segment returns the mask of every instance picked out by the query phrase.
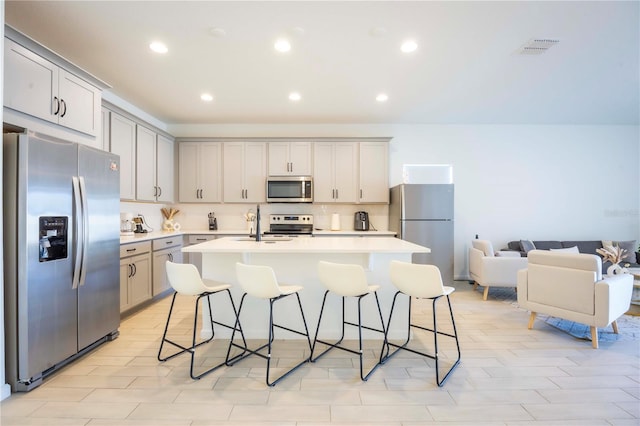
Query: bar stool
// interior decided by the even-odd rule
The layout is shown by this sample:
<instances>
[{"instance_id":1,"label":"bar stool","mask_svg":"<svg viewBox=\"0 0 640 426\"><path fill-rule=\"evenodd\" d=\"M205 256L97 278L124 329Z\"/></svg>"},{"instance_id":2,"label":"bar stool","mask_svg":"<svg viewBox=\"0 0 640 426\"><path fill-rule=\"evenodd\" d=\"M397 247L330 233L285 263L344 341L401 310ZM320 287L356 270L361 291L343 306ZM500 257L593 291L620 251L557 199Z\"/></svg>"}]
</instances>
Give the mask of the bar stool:
<instances>
[{"instance_id":1,"label":"bar stool","mask_svg":"<svg viewBox=\"0 0 640 426\"><path fill-rule=\"evenodd\" d=\"M256 355L267 360L266 380L267 386L273 386L292 372L310 360L308 357L279 376L276 380L270 381L270 372L272 348L275 328L282 329L306 337L309 348L311 351L311 343L306 321L299 294L303 286L279 286L274 272L271 267L259 265L248 265L236 262L236 273L238 281L244 292L238 312L238 323L239 321L246 295L261 299L269 300L269 333L267 343L255 349L249 349L245 340L243 346L234 343L235 329L230 342L229 353L232 347L236 347L250 353L241 356L232 363L233 364L251 355ZM273 310L275 302L292 295L296 296L305 332L292 329L274 322ZM267 347L267 354L260 353L260 351Z\"/></svg>"},{"instance_id":2,"label":"bar stool","mask_svg":"<svg viewBox=\"0 0 640 426\"><path fill-rule=\"evenodd\" d=\"M436 384L441 387L455 367L460 363L460 348L452 309L449 295L454 292L455 288L443 285L439 269L435 265L417 264L395 261L391 261L390 268L391 280L398 290L394 296L387 327L389 329L398 295L403 294L409 297L408 324L406 341L400 345L389 342L387 337L387 354L381 362L384 363L401 349L436 360ZM457 349L457 359L441 380L439 374L439 363L438 334L454 338ZM418 325L411 322L411 298L432 299L433 329ZM407 347L412 327L433 333L435 355L427 354ZM453 335L437 330L436 303L442 296L446 296L453 327ZM390 346L398 348L389 354Z\"/></svg>"},{"instance_id":3,"label":"bar stool","mask_svg":"<svg viewBox=\"0 0 640 426\"><path fill-rule=\"evenodd\" d=\"M229 359L228 351L225 361L197 375L194 374L194 363L196 352L196 348L215 339L214 324L222 326L240 332L244 341L244 335L237 319L237 312L229 289L230 285L202 279L196 267L192 264L183 264L166 261L166 271L168 280L174 292L166 324L157 357L159 361L163 362L186 352L191 354L190 373L191 379L198 379L224 365L229 365L235 358ZM192 343L190 347L186 347L167 338L167 334L177 294L188 296L196 296L193 326ZM233 326L213 320L210 296L226 291L229 298L236 320ZM206 297L212 332L212 336L206 340L196 343L196 338L199 301ZM180 349L179 351L165 357L161 357L165 342Z\"/></svg>"},{"instance_id":4,"label":"bar stool","mask_svg":"<svg viewBox=\"0 0 640 426\"><path fill-rule=\"evenodd\" d=\"M320 280L326 289L323 300L311 354L311 363L315 361L330 351L335 348L358 355L360 366L360 378L365 382L381 363L386 341L382 343L380 359L365 376L363 367L362 329L380 332L386 337L384 322L377 294L378 285L368 285L364 269L358 264L342 264L320 261L317 266ZM322 318L327 297L330 292L342 297L342 331L339 340L333 343L318 339ZM370 293L374 295L381 323L381 330L368 326L362 325L361 310L361 300ZM341 344L344 338L346 325L357 327L359 347L356 351ZM346 321L345 314L345 301L346 297L356 297L358 305L358 323ZM317 342L330 347L314 358L313 355Z\"/></svg>"}]
</instances>

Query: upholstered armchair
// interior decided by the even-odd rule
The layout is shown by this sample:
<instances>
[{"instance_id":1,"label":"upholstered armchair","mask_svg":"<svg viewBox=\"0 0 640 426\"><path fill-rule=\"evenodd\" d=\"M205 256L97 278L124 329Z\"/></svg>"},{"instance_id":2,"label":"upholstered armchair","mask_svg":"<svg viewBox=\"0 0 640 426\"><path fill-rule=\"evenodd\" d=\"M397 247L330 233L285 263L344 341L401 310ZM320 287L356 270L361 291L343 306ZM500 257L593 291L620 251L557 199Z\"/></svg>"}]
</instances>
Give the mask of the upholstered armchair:
<instances>
[{"instance_id":1,"label":"upholstered armchair","mask_svg":"<svg viewBox=\"0 0 640 426\"><path fill-rule=\"evenodd\" d=\"M492 243L487 240L477 240L472 240L472 246L469 250L469 271L471 279L474 281L474 290L479 285L484 287L483 300L487 300L488 292L490 287L516 287L518 270L523 269L527 267L527 258L521 257L519 252L505 251L494 253Z\"/></svg>"},{"instance_id":2,"label":"upholstered armchair","mask_svg":"<svg viewBox=\"0 0 640 426\"><path fill-rule=\"evenodd\" d=\"M612 325L614 333L618 333L616 320L629 309L633 286L633 276L629 274L602 276L602 262L600 256L589 254L556 253L540 250L531 250L528 255L528 268L518 272L518 302L521 307L531 311L528 328L532 328L537 312L585 324L590 326L593 348L598 348L598 338L597 329Z\"/></svg>"}]
</instances>

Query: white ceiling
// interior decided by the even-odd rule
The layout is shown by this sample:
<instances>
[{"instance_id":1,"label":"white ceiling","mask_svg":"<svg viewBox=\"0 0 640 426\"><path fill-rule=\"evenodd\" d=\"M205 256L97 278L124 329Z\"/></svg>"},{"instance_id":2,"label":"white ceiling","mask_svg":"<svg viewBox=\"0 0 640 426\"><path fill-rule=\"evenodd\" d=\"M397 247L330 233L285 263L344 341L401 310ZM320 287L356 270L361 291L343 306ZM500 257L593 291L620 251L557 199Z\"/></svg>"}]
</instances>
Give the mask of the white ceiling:
<instances>
[{"instance_id":1,"label":"white ceiling","mask_svg":"<svg viewBox=\"0 0 640 426\"><path fill-rule=\"evenodd\" d=\"M640 124L640 1L501 2L421 1L280 2L148 1L5 1L6 22L110 84L114 93L168 124L207 123L409 123L466 124ZM517 50L531 38L552 38L561 41L543 55L518 55ZM280 35L290 35L293 50L286 54L274 52L273 43ZM400 42L409 36L419 42L419 50L408 56L399 51ZM154 39L162 39L170 49L166 56L154 55L147 47ZM295 104L287 100L290 91L300 91L303 100ZM218 39L209 34L212 27L223 28L227 36ZM199 98L204 90L213 94L214 101L205 105ZM388 93L389 101L381 105L374 100L379 91ZM372 35L372 29L382 27L387 31L383 36Z\"/></svg>"}]
</instances>

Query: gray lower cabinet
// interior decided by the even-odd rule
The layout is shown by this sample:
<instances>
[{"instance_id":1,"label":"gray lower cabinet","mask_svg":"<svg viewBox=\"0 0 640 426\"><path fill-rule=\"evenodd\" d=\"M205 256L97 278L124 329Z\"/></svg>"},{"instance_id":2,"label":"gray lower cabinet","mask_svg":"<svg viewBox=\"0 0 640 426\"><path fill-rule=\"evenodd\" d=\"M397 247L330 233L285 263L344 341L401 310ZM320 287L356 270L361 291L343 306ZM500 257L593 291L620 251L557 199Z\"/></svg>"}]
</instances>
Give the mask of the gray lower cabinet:
<instances>
[{"instance_id":1,"label":"gray lower cabinet","mask_svg":"<svg viewBox=\"0 0 640 426\"><path fill-rule=\"evenodd\" d=\"M177 263L183 263L183 254L181 250L183 246L183 236L177 236L175 237L166 237L153 240L153 295L154 297L170 289L171 288L166 275L166 261L171 261Z\"/></svg>"},{"instance_id":2,"label":"gray lower cabinet","mask_svg":"<svg viewBox=\"0 0 640 426\"><path fill-rule=\"evenodd\" d=\"M216 239L216 235L208 234L196 234L188 236L188 245L193 245L205 242L211 240ZM185 262L193 264L197 267L198 271L202 274L202 262L200 253L189 253L187 258L184 258Z\"/></svg>"},{"instance_id":3,"label":"gray lower cabinet","mask_svg":"<svg viewBox=\"0 0 640 426\"><path fill-rule=\"evenodd\" d=\"M130 309L152 297L151 264L151 241L126 244L121 245L120 250L120 313Z\"/></svg>"}]
</instances>

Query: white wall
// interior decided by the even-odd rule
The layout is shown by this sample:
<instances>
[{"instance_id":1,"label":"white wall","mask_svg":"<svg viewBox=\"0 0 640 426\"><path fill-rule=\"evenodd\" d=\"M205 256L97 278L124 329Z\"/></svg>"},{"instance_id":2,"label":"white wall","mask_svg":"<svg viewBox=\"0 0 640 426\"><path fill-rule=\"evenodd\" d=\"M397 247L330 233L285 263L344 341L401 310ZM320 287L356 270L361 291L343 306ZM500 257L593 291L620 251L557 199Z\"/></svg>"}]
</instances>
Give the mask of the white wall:
<instances>
[{"instance_id":1,"label":"white wall","mask_svg":"<svg viewBox=\"0 0 640 426\"><path fill-rule=\"evenodd\" d=\"M7 398L10 394L10 386L6 383L5 364L5 340L4 317L4 284L2 284L0 292L0 400ZM4 65L3 63L4 55L3 51L4 47L4 42L0 47L0 81L4 81L3 75ZM0 22L4 22L4 0L0 0ZM3 262L0 262L0 277L4 278ZM2 219L2 200L0 197L0 222ZM0 32L1 39L4 39L4 26L1 27ZM3 85L0 85L0 99L3 99ZM0 244L0 259L3 259L3 248ZM0 122L2 122L3 114L2 108L0 111ZM0 148L0 166L2 163L2 151ZM2 233L2 228L0 228L0 240L3 240ZM0 187L2 184L2 176L0 173Z\"/></svg>"},{"instance_id":2,"label":"white wall","mask_svg":"<svg viewBox=\"0 0 640 426\"><path fill-rule=\"evenodd\" d=\"M467 278L467 252L470 241L475 235L492 240L496 249L503 248L509 240L530 239L580 240L585 239L640 240L640 126L568 126L500 125L374 125L362 124L310 125L168 125L168 131L176 137L254 137L258 136L303 137L347 137L351 136L392 137L390 148L390 187L401 182L403 164L429 163L434 164L452 164L455 187L455 256L454 273L457 278Z\"/></svg>"}]
</instances>

